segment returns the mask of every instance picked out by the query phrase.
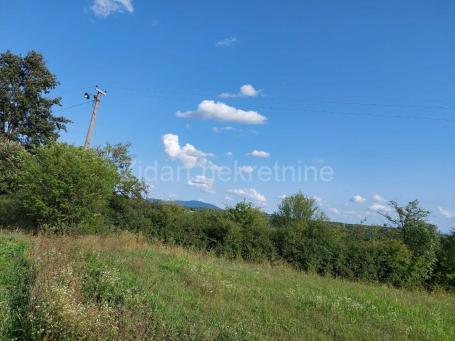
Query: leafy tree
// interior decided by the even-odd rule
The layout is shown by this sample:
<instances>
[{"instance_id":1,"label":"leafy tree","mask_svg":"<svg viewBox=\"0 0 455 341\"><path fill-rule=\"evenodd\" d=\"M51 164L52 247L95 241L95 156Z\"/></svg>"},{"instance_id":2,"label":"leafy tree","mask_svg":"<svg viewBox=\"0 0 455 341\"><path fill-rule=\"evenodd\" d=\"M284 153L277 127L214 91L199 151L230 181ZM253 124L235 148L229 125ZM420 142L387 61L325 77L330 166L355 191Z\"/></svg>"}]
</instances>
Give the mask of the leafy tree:
<instances>
[{"instance_id":1,"label":"leafy tree","mask_svg":"<svg viewBox=\"0 0 455 341\"><path fill-rule=\"evenodd\" d=\"M104 148L98 148L98 152L104 157L108 157L115 166L116 166L120 180L115 189L117 195L136 199L146 197L147 193L148 187L143 180L140 180L135 177L132 172L132 157L129 151L131 146L129 143L112 145L108 143Z\"/></svg>"},{"instance_id":2,"label":"leafy tree","mask_svg":"<svg viewBox=\"0 0 455 341\"><path fill-rule=\"evenodd\" d=\"M34 51L30 52L23 58L8 51L0 55L0 136L12 141L17 141L30 148L50 143L58 139L60 130L65 130L69 120L61 116L53 116L51 106L60 105L61 98L52 98L47 96L58 84L56 78L47 68L42 55Z\"/></svg>"},{"instance_id":3,"label":"leafy tree","mask_svg":"<svg viewBox=\"0 0 455 341\"><path fill-rule=\"evenodd\" d=\"M384 215L391 224L399 229L401 233L401 239L406 246L412 251L412 260L409 272L409 283L412 285L423 285L431 276L437 259L436 254L438 249L439 239L436 226L428 223L426 219L430 212L421 208L418 201L416 200L408 203L404 208L400 206L395 202L391 200L390 205L393 209L395 216L388 215Z\"/></svg>"},{"instance_id":4,"label":"leafy tree","mask_svg":"<svg viewBox=\"0 0 455 341\"><path fill-rule=\"evenodd\" d=\"M393 208L393 212L397 215L394 217L388 214L382 214L392 225L392 226L404 229L412 222L425 222L425 219L429 216L430 212L419 207L419 200L415 200L408 203L405 207L401 207L398 203L394 201L390 201L389 205Z\"/></svg>"},{"instance_id":5,"label":"leafy tree","mask_svg":"<svg viewBox=\"0 0 455 341\"><path fill-rule=\"evenodd\" d=\"M113 194L114 187L118 182L118 176L114 165L107 159L103 158L95 151L63 144L53 144L49 146L37 148L33 159L28 163L21 181L19 196L22 204L27 213L40 226L47 225L60 231L66 228L73 228L78 225L90 223L102 214Z\"/></svg>"},{"instance_id":6,"label":"leafy tree","mask_svg":"<svg viewBox=\"0 0 455 341\"><path fill-rule=\"evenodd\" d=\"M325 220L327 219L324 213L317 207L317 202L314 198L308 197L300 192L294 195L285 197L280 204L277 212L272 217L273 224L277 227L288 226L296 222L305 222L317 220Z\"/></svg>"}]
</instances>

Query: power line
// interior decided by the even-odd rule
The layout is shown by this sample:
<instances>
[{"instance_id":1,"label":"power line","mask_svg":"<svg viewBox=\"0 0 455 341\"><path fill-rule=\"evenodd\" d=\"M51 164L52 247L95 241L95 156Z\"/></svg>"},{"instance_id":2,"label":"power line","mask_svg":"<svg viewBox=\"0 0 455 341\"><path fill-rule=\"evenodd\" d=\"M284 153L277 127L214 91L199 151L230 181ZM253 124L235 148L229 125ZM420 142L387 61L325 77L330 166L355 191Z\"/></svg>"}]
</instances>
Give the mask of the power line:
<instances>
[{"instance_id":1,"label":"power line","mask_svg":"<svg viewBox=\"0 0 455 341\"><path fill-rule=\"evenodd\" d=\"M314 100L291 98L282 98L265 96L263 98L270 101L287 102L292 102L314 104L328 104L349 105L368 106L379 107L402 108L415 108L430 109L451 110L455 110L455 106L433 105L406 104L386 103L358 102L352 101ZM214 94L200 93L195 92L182 94L172 93L166 93L163 91L159 91L155 90L141 93L124 87L113 86L116 88L127 94L142 97L148 97L152 98L161 97L168 97L175 98L176 96L181 97L189 98L194 96L198 96L206 98L213 98ZM261 98L262 97L244 97L243 99L249 100ZM217 99L218 95L216 95Z\"/></svg>"},{"instance_id":2,"label":"power line","mask_svg":"<svg viewBox=\"0 0 455 341\"><path fill-rule=\"evenodd\" d=\"M430 121L451 122L455 122L455 119L446 118L442 117L422 116L411 116L388 114L381 113L359 112L352 112L340 111L326 110L306 108L289 108L278 106L274 106L262 105L260 104L255 106L259 108L280 111L278 110L297 111L311 113L318 113L350 116L367 117L386 118L390 119L413 120L425 120ZM158 95L153 96L151 95L144 95L135 93L133 94L140 97L149 98L159 98L162 96Z\"/></svg>"},{"instance_id":3,"label":"power line","mask_svg":"<svg viewBox=\"0 0 455 341\"><path fill-rule=\"evenodd\" d=\"M92 102L92 100L87 100L89 101L86 101L76 104L66 107L61 108L57 110L54 110L53 113L55 113L67 110L84 105Z\"/></svg>"}]
</instances>

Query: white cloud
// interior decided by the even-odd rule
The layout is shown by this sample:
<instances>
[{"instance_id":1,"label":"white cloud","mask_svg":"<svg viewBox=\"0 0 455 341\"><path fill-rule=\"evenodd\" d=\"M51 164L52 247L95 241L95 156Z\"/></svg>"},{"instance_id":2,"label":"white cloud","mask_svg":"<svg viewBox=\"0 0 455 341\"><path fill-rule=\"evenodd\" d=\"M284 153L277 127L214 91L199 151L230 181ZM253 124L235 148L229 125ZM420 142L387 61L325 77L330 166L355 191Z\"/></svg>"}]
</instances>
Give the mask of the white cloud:
<instances>
[{"instance_id":1,"label":"white cloud","mask_svg":"<svg viewBox=\"0 0 455 341\"><path fill-rule=\"evenodd\" d=\"M374 201L379 202L387 202L387 200L379 194L377 194L377 193L372 196L372 197Z\"/></svg>"},{"instance_id":2,"label":"white cloud","mask_svg":"<svg viewBox=\"0 0 455 341\"><path fill-rule=\"evenodd\" d=\"M176 115L183 118L192 118L209 119L228 122L232 122L244 124L263 124L267 121L266 117L255 111L245 111L225 104L221 102L216 102L212 100L203 100L198 106L197 110L184 112L178 111Z\"/></svg>"},{"instance_id":3,"label":"white cloud","mask_svg":"<svg viewBox=\"0 0 455 341\"><path fill-rule=\"evenodd\" d=\"M234 156L233 155L233 153L229 151L230 152L226 152L225 155L225 156L230 157Z\"/></svg>"},{"instance_id":4,"label":"white cloud","mask_svg":"<svg viewBox=\"0 0 455 341\"><path fill-rule=\"evenodd\" d=\"M350 201L357 204L361 204L365 202L366 200L365 198L360 195L356 194L358 195L354 195L350 200L352 200Z\"/></svg>"},{"instance_id":5,"label":"white cloud","mask_svg":"<svg viewBox=\"0 0 455 341\"><path fill-rule=\"evenodd\" d=\"M198 175L188 180L187 184L192 187L196 187L201 189L206 192L215 193L212 191L213 183L213 179L210 179L202 175Z\"/></svg>"},{"instance_id":6,"label":"white cloud","mask_svg":"<svg viewBox=\"0 0 455 341\"><path fill-rule=\"evenodd\" d=\"M455 211L450 211L441 207L438 207L440 214L447 218L455 218Z\"/></svg>"},{"instance_id":7,"label":"white cloud","mask_svg":"<svg viewBox=\"0 0 455 341\"><path fill-rule=\"evenodd\" d=\"M234 46L237 42L239 40L235 37L227 37L217 42L216 45L220 47L229 47Z\"/></svg>"},{"instance_id":8,"label":"white cloud","mask_svg":"<svg viewBox=\"0 0 455 341\"><path fill-rule=\"evenodd\" d=\"M391 212L391 208L380 203L375 203L368 208L373 211Z\"/></svg>"},{"instance_id":9,"label":"white cloud","mask_svg":"<svg viewBox=\"0 0 455 341\"><path fill-rule=\"evenodd\" d=\"M266 158L270 157L270 153L264 151L258 150L253 150L253 151L247 154L248 155L254 157L262 158Z\"/></svg>"},{"instance_id":10,"label":"white cloud","mask_svg":"<svg viewBox=\"0 0 455 341\"><path fill-rule=\"evenodd\" d=\"M240 91L237 93L229 93L225 92L220 94L219 97L224 98L232 98L253 97L257 97L261 95L262 94L262 90L255 89L252 84L246 84L242 86L241 85Z\"/></svg>"},{"instance_id":11,"label":"white cloud","mask_svg":"<svg viewBox=\"0 0 455 341\"><path fill-rule=\"evenodd\" d=\"M334 208L330 208L329 211L335 214L339 215L340 213L340 212L337 208L333 207Z\"/></svg>"},{"instance_id":12,"label":"white cloud","mask_svg":"<svg viewBox=\"0 0 455 341\"><path fill-rule=\"evenodd\" d=\"M242 166L238 168L239 172L244 173L252 173L254 172L254 168L251 166Z\"/></svg>"},{"instance_id":13,"label":"white cloud","mask_svg":"<svg viewBox=\"0 0 455 341\"><path fill-rule=\"evenodd\" d=\"M253 199L260 202L264 202L266 201L266 197L258 192L253 188L246 188L244 189L230 189L229 188L228 193L234 194L241 197Z\"/></svg>"},{"instance_id":14,"label":"white cloud","mask_svg":"<svg viewBox=\"0 0 455 341\"><path fill-rule=\"evenodd\" d=\"M130 13L134 13L133 0L95 0L90 8L96 16L101 16L105 17L118 12L124 12L126 11Z\"/></svg>"},{"instance_id":15,"label":"white cloud","mask_svg":"<svg viewBox=\"0 0 455 341\"><path fill-rule=\"evenodd\" d=\"M162 140L165 150L165 152L171 159L180 161L186 168L200 167L202 168L219 169L215 164L206 158L213 157L213 154L203 152L197 149L191 144L186 144L182 147L180 146L179 141L179 136L172 134L166 134L162 136Z\"/></svg>"}]
</instances>

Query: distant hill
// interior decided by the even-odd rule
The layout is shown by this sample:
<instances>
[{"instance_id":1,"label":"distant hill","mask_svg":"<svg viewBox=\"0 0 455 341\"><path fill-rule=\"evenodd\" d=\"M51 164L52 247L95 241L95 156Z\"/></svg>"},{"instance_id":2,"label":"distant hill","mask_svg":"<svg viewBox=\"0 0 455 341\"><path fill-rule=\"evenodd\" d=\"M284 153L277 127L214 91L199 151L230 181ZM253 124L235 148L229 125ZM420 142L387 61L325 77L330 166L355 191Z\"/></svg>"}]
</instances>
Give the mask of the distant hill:
<instances>
[{"instance_id":1,"label":"distant hill","mask_svg":"<svg viewBox=\"0 0 455 341\"><path fill-rule=\"evenodd\" d=\"M194 200L185 201L179 200L177 200L173 202L181 206L192 209L220 209L219 207L215 206L215 205L200 201Z\"/></svg>"},{"instance_id":2,"label":"distant hill","mask_svg":"<svg viewBox=\"0 0 455 341\"><path fill-rule=\"evenodd\" d=\"M189 209L220 209L219 207L215 206L215 205L200 201L194 200L190 200L186 201L182 200L177 200L173 201L167 201ZM158 199L149 199L149 201L154 202L166 202L166 201Z\"/></svg>"}]
</instances>

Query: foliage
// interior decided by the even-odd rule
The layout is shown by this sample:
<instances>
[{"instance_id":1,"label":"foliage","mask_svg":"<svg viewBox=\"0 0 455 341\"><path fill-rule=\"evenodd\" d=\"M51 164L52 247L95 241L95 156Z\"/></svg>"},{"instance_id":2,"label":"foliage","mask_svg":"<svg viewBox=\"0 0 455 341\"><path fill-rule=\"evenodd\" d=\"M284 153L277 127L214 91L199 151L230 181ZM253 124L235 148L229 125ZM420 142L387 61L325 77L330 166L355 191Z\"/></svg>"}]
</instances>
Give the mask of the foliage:
<instances>
[{"instance_id":1,"label":"foliage","mask_svg":"<svg viewBox=\"0 0 455 341\"><path fill-rule=\"evenodd\" d=\"M445 288L450 288L455 289L455 229L453 229L450 235L442 236L441 241L440 247L437 254L437 262L435 266L435 270L433 275L432 282L433 284L441 286Z\"/></svg>"},{"instance_id":2,"label":"foliage","mask_svg":"<svg viewBox=\"0 0 455 341\"><path fill-rule=\"evenodd\" d=\"M56 78L47 68L42 55L34 51L29 52L24 58L8 51L0 55L0 135L8 140L19 142L30 148L55 142L58 138L60 129L64 131L69 120L61 116L53 116L52 107L60 104L60 98L51 98L46 95L58 85Z\"/></svg>"},{"instance_id":3,"label":"foliage","mask_svg":"<svg viewBox=\"0 0 455 341\"><path fill-rule=\"evenodd\" d=\"M143 198L147 196L148 187L143 180L140 180L135 177L132 172L132 157L129 151L131 144L120 144L112 145L108 143L104 148L98 148L97 151L104 157L108 158L116 166L119 177L119 181L115 188L115 191L118 196L122 196L134 198Z\"/></svg>"},{"instance_id":4,"label":"foliage","mask_svg":"<svg viewBox=\"0 0 455 341\"><path fill-rule=\"evenodd\" d=\"M0 137L0 195L11 194L17 192L21 173L23 172L28 159L30 158L30 154L26 151L24 147L17 143Z\"/></svg>"},{"instance_id":5,"label":"foliage","mask_svg":"<svg viewBox=\"0 0 455 341\"><path fill-rule=\"evenodd\" d=\"M273 215L272 220L273 224L278 227L288 226L296 222L306 222L314 220L325 220L327 219L324 213L318 208L316 199L306 196L300 192L298 193L284 198L278 208L278 212Z\"/></svg>"},{"instance_id":6,"label":"foliage","mask_svg":"<svg viewBox=\"0 0 455 341\"><path fill-rule=\"evenodd\" d=\"M392 201L390 204L394 211L396 216L385 215L389 222L395 225L401 231L401 239L405 245L409 248L412 253L412 259L408 274L410 284L418 286L425 284L430 278L437 259L436 254L438 249L439 239L437 232L436 226L427 223L426 218L430 212L419 207L419 202L416 200L408 203L405 207L400 207L397 203Z\"/></svg>"},{"instance_id":7,"label":"foliage","mask_svg":"<svg viewBox=\"0 0 455 341\"><path fill-rule=\"evenodd\" d=\"M49 146L37 148L33 159L28 164L22 178L19 193L21 203L29 216L41 227L47 225L60 231L65 228L72 228L78 225L88 224L101 215L111 197L115 186L118 182L118 177L114 166L107 160L99 156L97 152L63 144L54 144Z\"/></svg>"}]
</instances>

